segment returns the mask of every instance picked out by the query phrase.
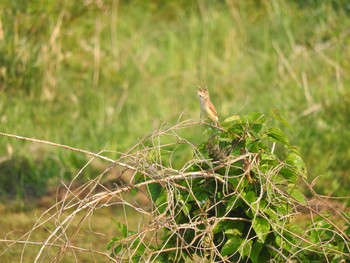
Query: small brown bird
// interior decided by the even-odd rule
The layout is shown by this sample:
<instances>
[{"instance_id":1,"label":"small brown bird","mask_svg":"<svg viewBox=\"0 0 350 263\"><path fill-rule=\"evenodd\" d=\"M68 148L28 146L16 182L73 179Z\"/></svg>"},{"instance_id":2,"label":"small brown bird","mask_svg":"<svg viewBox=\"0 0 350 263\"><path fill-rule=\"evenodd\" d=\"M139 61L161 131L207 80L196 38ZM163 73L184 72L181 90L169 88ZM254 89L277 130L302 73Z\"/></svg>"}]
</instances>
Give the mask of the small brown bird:
<instances>
[{"instance_id":1,"label":"small brown bird","mask_svg":"<svg viewBox=\"0 0 350 263\"><path fill-rule=\"evenodd\" d=\"M201 113L200 118L204 117L202 116L204 115L209 118L218 126L220 126L218 121L218 117L219 117L216 110L214 106L210 100L209 93L207 89L203 89L201 88L197 90L197 94L200 100Z\"/></svg>"}]
</instances>

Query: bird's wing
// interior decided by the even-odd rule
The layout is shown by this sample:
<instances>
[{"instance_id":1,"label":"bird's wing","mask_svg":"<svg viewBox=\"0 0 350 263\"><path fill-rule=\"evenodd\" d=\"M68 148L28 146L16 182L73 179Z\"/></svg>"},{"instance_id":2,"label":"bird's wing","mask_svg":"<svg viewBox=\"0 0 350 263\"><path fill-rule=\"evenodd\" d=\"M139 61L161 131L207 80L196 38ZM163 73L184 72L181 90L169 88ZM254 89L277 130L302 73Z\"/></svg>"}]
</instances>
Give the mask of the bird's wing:
<instances>
[{"instance_id":1,"label":"bird's wing","mask_svg":"<svg viewBox=\"0 0 350 263\"><path fill-rule=\"evenodd\" d=\"M218 116L217 112L214 106L211 102L210 100L209 102L209 109L217 116Z\"/></svg>"}]
</instances>

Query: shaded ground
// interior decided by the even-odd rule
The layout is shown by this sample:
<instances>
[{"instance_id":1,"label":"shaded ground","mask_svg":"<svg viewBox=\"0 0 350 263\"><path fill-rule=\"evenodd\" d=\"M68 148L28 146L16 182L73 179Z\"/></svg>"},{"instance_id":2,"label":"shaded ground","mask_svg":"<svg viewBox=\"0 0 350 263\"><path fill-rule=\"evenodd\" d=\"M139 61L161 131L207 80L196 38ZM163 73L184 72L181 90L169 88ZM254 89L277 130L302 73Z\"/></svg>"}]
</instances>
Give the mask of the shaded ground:
<instances>
[{"instance_id":1,"label":"shaded ground","mask_svg":"<svg viewBox=\"0 0 350 263\"><path fill-rule=\"evenodd\" d=\"M107 244L111 238L117 235L112 218L119 220L123 220L123 211L110 208L104 208L104 209L96 211L90 220L86 221L76 236L72 238L71 246L87 249L85 252L78 249L74 250L67 250L61 262L110 262L104 254L92 253L89 249L103 253L109 253L106 248ZM37 217L41 215L46 210L37 208L26 212L10 212L2 213L0 220L0 239L15 240L31 230L37 221ZM22 252L24 248L24 244L16 244L11 247L11 242L6 243L0 242L0 261L5 263L8 262L20 262ZM27 244L23 257L23 262L33 262L42 245L38 244ZM49 235L49 229L40 228L33 232L30 238L31 241L43 242ZM44 259L44 262L51 262L54 258L59 250L59 248L52 248L49 255L48 252ZM80 217L73 223L76 224L80 221ZM73 233L67 233L67 235L73 235ZM52 228L55 226L52 223Z\"/></svg>"}]
</instances>

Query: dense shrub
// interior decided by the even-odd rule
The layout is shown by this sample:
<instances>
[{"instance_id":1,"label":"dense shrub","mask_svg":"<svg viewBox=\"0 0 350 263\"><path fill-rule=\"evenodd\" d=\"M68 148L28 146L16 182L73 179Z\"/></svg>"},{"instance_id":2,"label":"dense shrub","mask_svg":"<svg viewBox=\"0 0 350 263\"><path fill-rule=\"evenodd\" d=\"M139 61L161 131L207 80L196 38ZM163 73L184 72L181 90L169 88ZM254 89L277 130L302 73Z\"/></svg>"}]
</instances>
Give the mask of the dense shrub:
<instances>
[{"instance_id":1,"label":"dense shrub","mask_svg":"<svg viewBox=\"0 0 350 263\"><path fill-rule=\"evenodd\" d=\"M342 259L349 259L349 233L343 232L325 217L321 216L304 229L294 221L298 206L308 208L307 201L299 188L300 183L306 180L306 172L304 163L295 147L289 144L288 139L282 130L276 127L270 127L273 119L257 112L243 117L233 116L225 120L221 127L205 126L204 134L209 138L197 147L185 140L177 138L177 144L192 145L193 160L188 161L181 169L173 169L169 160L177 147L164 147L160 144L154 145L154 138L142 144L149 150L140 160L137 183L146 183L152 202L151 224L142 231L130 231L126 225L117 223L121 235L112 239L108 246L112 251L112 256L118 260L145 261L152 259L158 262L268 262L272 260L279 262L308 262L327 259L332 262L338 262ZM272 114L283 126L290 126L275 110ZM158 141L163 141L165 135L161 135Z\"/></svg>"}]
</instances>

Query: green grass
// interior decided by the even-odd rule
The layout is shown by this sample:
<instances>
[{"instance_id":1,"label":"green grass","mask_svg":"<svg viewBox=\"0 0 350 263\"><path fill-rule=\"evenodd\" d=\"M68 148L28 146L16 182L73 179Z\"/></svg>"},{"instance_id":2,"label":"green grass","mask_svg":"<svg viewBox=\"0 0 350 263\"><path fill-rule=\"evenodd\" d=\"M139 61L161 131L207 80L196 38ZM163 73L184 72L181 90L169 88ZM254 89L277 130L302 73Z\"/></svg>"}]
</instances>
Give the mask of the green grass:
<instances>
[{"instance_id":1,"label":"green grass","mask_svg":"<svg viewBox=\"0 0 350 263\"><path fill-rule=\"evenodd\" d=\"M132 146L138 139L164 123L175 123L181 114L183 119L199 117L199 105L194 91L198 85L207 86L222 119L231 115L259 111L269 114L272 109L279 109L292 124L294 131L290 136L292 143L300 146L302 155L308 166L310 180L321 175L316 186L320 193L342 195L349 192L350 134L349 46L349 5L344 1L282 1L242 1L232 4L228 1L149 1L89 1L45 1L4 0L0 4L1 33L0 38L0 131L57 142L97 152L104 148L121 152ZM53 181L69 177L87 161L84 157L66 150L53 149L2 137L0 141L0 155L17 160L18 155L35 163L55 162L54 167L60 167L60 173L54 168L48 177ZM194 131L186 136L196 143L202 131ZM2 168L1 177L7 175ZM23 170L20 176L27 176Z\"/></svg>"}]
</instances>

